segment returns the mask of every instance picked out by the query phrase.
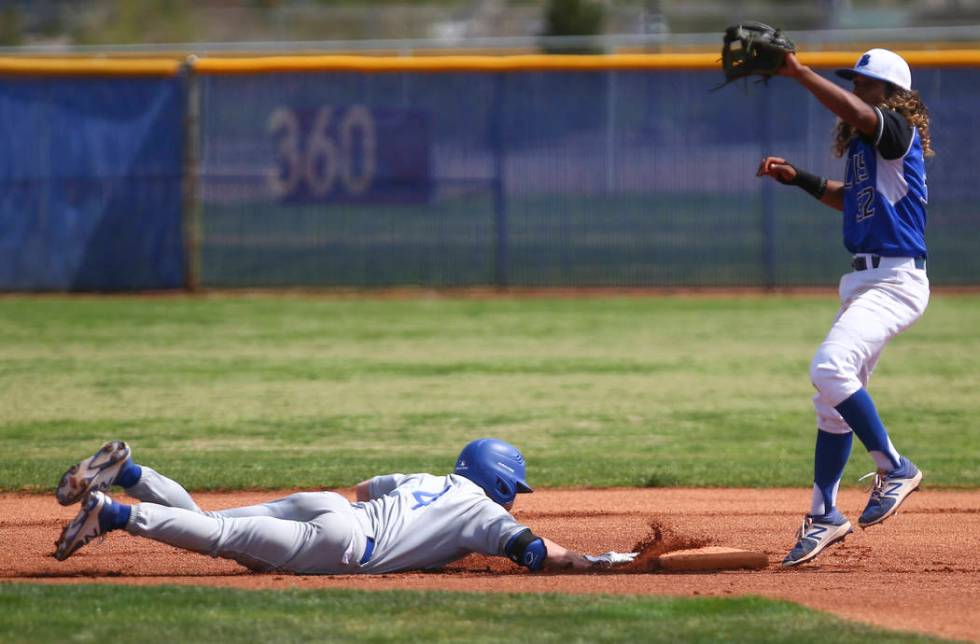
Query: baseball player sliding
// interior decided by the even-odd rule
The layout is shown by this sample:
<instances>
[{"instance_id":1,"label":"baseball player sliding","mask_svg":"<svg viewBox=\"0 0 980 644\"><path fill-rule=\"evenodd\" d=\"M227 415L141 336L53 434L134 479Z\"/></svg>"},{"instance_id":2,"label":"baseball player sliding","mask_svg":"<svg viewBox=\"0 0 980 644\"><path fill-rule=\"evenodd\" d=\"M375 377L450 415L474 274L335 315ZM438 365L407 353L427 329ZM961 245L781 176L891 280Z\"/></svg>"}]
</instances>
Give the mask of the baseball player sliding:
<instances>
[{"instance_id":1,"label":"baseball player sliding","mask_svg":"<svg viewBox=\"0 0 980 644\"><path fill-rule=\"evenodd\" d=\"M800 63L793 53L787 53L779 74L796 80L839 118L835 141L836 155L846 157L844 182L815 176L778 157L764 157L756 174L799 187L829 207L842 211L844 245L853 254L852 269L839 281L841 307L827 337L818 348L810 368L818 426L811 509L805 518L796 544L782 563L792 567L813 559L826 548L852 532L851 522L835 507L838 486L856 433L878 467L869 501L858 521L862 529L880 523L895 513L909 494L918 488L923 477L918 468L895 448L867 390L868 380L887 342L912 324L924 313L929 297L925 238L927 194L924 156L931 156L928 113L917 92L911 89L911 72L905 60L889 50L872 49L861 56L853 68L838 70L837 75L853 81L853 93L846 91Z\"/></svg>"},{"instance_id":2,"label":"baseball player sliding","mask_svg":"<svg viewBox=\"0 0 980 644\"><path fill-rule=\"evenodd\" d=\"M63 561L98 535L118 529L187 550L232 559L255 571L280 571L304 574L362 574L438 568L474 552L504 556L531 570L552 569L590 570L631 562L637 554L609 552L594 556L578 554L536 534L516 521L509 511L517 494L534 491L525 481L525 460L517 448L501 440L486 438L470 442L460 453L453 473L445 476L393 474L375 477L357 484L355 504L333 492L298 493L265 504L204 513L180 484L132 460L130 447L123 441L109 441L94 455L71 467L63 476L55 494L62 506L82 501L80 512L65 528L56 544L55 558ZM114 484L142 502L128 506L112 499L103 492Z\"/></svg>"}]
</instances>

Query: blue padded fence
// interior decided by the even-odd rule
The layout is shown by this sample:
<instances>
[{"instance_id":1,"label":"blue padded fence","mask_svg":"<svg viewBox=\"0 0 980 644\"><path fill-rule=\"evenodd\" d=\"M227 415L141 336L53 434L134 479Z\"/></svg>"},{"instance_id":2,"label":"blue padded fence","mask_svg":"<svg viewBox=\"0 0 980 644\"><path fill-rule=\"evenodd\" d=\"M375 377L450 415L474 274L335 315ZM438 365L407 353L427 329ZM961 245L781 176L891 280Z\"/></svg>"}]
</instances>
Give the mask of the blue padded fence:
<instances>
[{"instance_id":1,"label":"blue padded fence","mask_svg":"<svg viewBox=\"0 0 980 644\"><path fill-rule=\"evenodd\" d=\"M431 71L198 73L186 78L14 76L0 78L0 290L129 290L201 287L383 286L654 287L833 285L849 263L841 241L840 216L803 193L753 176L760 157L774 153L816 173L841 178L843 162L830 154L834 118L797 84L777 77L765 87L733 85L711 93L721 74L717 70ZM980 284L980 256L974 250L980 225L980 200L974 187L980 172L980 119L975 110L980 67L914 68L914 83L930 107L935 158L929 161L929 275L934 285Z\"/></svg>"},{"instance_id":2,"label":"blue padded fence","mask_svg":"<svg viewBox=\"0 0 980 644\"><path fill-rule=\"evenodd\" d=\"M753 176L762 154L776 154L810 170L840 179L844 163L830 154L834 118L797 84L777 78L766 86L730 86L712 94L718 71L532 71L497 73L293 73L201 76L201 283L205 286L556 286L772 286L831 285L850 263L841 242L840 216L803 193ZM980 221L980 201L971 187L980 168L980 129L972 106L980 80L978 69L927 69L916 72L916 84L931 108L933 143L939 154L929 163L930 213L930 274L936 283L980 283L980 257L971 250Z\"/></svg>"},{"instance_id":3,"label":"blue padded fence","mask_svg":"<svg viewBox=\"0 0 980 644\"><path fill-rule=\"evenodd\" d=\"M11 77L0 79L0 235L0 290L71 290L108 291L180 288L184 283L184 260L182 231L183 122L186 100L178 78L119 78Z\"/></svg>"}]
</instances>

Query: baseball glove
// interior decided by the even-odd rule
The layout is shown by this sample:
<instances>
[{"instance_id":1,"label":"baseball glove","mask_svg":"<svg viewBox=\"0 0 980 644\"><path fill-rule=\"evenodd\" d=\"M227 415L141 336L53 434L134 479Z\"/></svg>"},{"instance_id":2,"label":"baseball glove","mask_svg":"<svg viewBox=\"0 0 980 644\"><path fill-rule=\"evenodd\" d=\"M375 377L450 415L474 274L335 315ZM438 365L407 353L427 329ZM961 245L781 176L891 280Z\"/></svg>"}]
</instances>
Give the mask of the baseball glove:
<instances>
[{"instance_id":1,"label":"baseball glove","mask_svg":"<svg viewBox=\"0 0 980 644\"><path fill-rule=\"evenodd\" d=\"M782 34L780 30L759 22L747 22L729 26L725 31L722 52L722 66L726 79L722 86L739 79L755 75L760 76L764 82L777 73L784 62L786 53L796 52L795 44Z\"/></svg>"}]
</instances>

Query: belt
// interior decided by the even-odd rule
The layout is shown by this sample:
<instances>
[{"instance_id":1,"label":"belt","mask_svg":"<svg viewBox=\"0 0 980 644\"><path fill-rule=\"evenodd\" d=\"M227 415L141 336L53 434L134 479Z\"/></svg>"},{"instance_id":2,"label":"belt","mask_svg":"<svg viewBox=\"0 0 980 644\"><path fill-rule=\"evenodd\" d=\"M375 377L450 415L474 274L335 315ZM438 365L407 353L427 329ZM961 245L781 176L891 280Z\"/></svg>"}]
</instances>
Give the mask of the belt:
<instances>
[{"instance_id":1,"label":"belt","mask_svg":"<svg viewBox=\"0 0 980 644\"><path fill-rule=\"evenodd\" d=\"M877 255L857 255L852 258L851 265L854 271L861 271L878 268L883 264L888 267L896 267L907 263L910 259L916 269L925 269L926 265L926 258L922 256L911 258L885 257Z\"/></svg>"},{"instance_id":2,"label":"belt","mask_svg":"<svg viewBox=\"0 0 980 644\"><path fill-rule=\"evenodd\" d=\"M359 561L359 565L364 565L371 559L373 552L375 544L375 540L371 537L366 537L366 544L363 555Z\"/></svg>"}]
</instances>

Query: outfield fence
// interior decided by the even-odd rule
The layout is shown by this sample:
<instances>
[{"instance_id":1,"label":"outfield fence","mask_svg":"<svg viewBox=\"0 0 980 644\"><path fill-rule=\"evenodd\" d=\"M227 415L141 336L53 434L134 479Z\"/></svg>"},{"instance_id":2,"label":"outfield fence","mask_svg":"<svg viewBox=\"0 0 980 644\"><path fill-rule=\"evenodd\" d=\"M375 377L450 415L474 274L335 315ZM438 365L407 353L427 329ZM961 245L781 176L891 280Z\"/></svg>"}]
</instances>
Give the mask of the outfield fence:
<instances>
[{"instance_id":1,"label":"outfield fence","mask_svg":"<svg viewBox=\"0 0 980 644\"><path fill-rule=\"evenodd\" d=\"M174 288L385 286L654 287L832 285L849 261L841 243L840 216L801 192L753 176L760 157L774 153L821 174L840 178L844 164L829 153L834 118L799 86L784 79L712 90L722 80L714 54L607 55L603 56L460 56L401 58L342 56L189 59L185 61L0 59L0 108L7 139L0 163L0 290L121 290ZM973 106L980 86L980 51L904 51L930 112L936 157L929 161L929 275L935 284L980 284L980 257L973 251L980 228L980 202L973 185L980 174L980 131ZM853 64L859 53L817 52L800 57L823 73Z\"/></svg>"}]
</instances>

